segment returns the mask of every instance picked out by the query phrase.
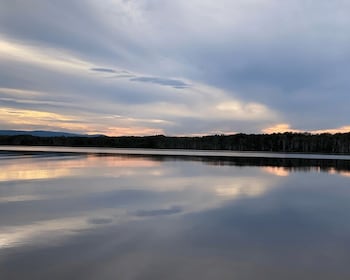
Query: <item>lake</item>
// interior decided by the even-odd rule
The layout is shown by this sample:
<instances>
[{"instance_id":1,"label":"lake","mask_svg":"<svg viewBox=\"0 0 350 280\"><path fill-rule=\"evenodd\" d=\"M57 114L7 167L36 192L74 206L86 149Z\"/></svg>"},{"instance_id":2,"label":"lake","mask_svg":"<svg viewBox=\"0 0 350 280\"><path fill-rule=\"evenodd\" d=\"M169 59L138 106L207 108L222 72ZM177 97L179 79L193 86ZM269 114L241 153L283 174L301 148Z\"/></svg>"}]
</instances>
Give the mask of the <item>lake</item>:
<instances>
[{"instance_id":1,"label":"lake","mask_svg":"<svg viewBox=\"0 0 350 280\"><path fill-rule=\"evenodd\" d=\"M183 152L179 151L157 152L136 150L120 151L93 149L58 148L2 147L0 154L0 279L85 279L255 279L350 279L350 162L349 157L301 155L286 155L237 153L233 154L202 152Z\"/></svg>"}]
</instances>

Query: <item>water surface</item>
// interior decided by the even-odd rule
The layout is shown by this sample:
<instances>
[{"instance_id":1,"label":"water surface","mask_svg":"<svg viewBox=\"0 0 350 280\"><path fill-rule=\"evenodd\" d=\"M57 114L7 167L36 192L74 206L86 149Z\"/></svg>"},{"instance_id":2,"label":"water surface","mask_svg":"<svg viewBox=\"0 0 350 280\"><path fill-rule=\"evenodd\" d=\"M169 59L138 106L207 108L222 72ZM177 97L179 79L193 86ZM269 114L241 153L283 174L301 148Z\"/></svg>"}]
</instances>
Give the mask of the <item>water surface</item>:
<instances>
[{"instance_id":1,"label":"water surface","mask_svg":"<svg viewBox=\"0 0 350 280\"><path fill-rule=\"evenodd\" d=\"M224 158L220 157L159 155L105 155L89 153L12 152L0 152L0 279L209 279L350 279L350 182L349 160L319 159Z\"/></svg>"}]
</instances>

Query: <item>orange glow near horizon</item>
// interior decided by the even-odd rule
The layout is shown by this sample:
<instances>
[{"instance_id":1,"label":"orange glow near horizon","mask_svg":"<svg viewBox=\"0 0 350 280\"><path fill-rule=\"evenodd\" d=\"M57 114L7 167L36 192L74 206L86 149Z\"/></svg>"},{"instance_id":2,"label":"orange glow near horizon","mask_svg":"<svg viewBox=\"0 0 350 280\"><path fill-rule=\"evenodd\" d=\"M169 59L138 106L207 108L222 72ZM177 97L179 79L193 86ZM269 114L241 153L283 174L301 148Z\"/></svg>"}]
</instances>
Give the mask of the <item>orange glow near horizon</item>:
<instances>
[{"instance_id":1,"label":"orange glow near horizon","mask_svg":"<svg viewBox=\"0 0 350 280\"><path fill-rule=\"evenodd\" d=\"M284 123L280 123L268 128L262 129L262 132L267 134L278 133L290 132L299 133L307 132L313 134L317 134L328 133L332 134L341 133L345 133L350 132L350 126L344 126L337 128L331 129L311 130L310 131L295 129L291 128L290 124Z\"/></svg>"},{"instance_id":2,"label":"orange glow near horizon","mask_svg":"<svg viewBox=\"0 0 350 280\"><path fill-rule=\"evenodd\" d=\"M72 116L60 114L52 112L35 110L19 109L7 107L0 108L0 114L2 118L1 122L18 130L45 130L64 131L73 133L92 134L101 134L109 136L125 136L164 134L164 130L156 128L135 126L125 127L110 126L110 124L95 124L91 125L81 120L89 117L83 116Z\"/></svg>"},{"instance_id":3,"label":"orange glow near horizon","mask_svg":"<svg viewBox=\"0 0 350 280\"><path fill-rule=\"evenodd\" d=\"M19 123L23 123L24 120L26 124L30 123L33 119L36 120L42 121L43 120L47 121L54 120L70 121L71 119L65 116L55 113L44 111L31 110L23 109L17 109L13 108L3 107L4 108L0 108L0 113L4 118L8 117L7 121L14 124Z\"/></svg>"},{"instance_id":4,"label":"orange glow near horizon","mask_svg":"<svg viewBox=\"0 0 350 280\"><path fill-rule=\"evenodd\" d=\"M341 133L346 133L350 132L350 126L344 126L339 128L333 129L317 130L311 132L317 134L328 133L332 134Z\"/></svg>"},{"instance_id":5,"label":"orange glow near horizon","mask_svg":"<svg viewBox=\"0 0 350 280\"><path fill-rule=\"evenodd\" d=\"M268 128L263 129L262 132L268 134L276 133L293 132L301 132L300 130L296 130L291 128L289 124L285 123L280 123Z\"/></svg>"},{"instance_id":6,"label":"orange glow near horizon","mask_svg":"<svg viewBox=\"0 0 350 280\"><path fill-rule=\"evenodd\" d=\"M87 125L82 123L77 123L74 117L46 111L31 110L23 109L19 109L4 107L0 109L0 114L2 117L2 123L9 125L14 126L18 129L28 130L28 128L45 127L49 129L72 131L83 131L88 129Z\"/></svg>"},{"instance_id":7,"label":"orange glow near horizon","mask_svg":"<svg viewBox=\"0 0 350 280\"><path fill-rule=\"evenodd\" d=\"M137 124L128 126L113 126L109 120L107 123L93 123L97 116L92 115L66 115L58 113L46 111L25 109L19 109L8 107L0 108L1 122L3 126L11 127L18 130L46 130L63 131L81 134L100 134L108 136L140 136L165 134L164 130L160 128L141 126ZM298 129L294 129L287 123L280 123L273 126L263 129L262 132L267 134L288 132L299 133L307 132L313 134L331 133L330 134L350 132L350 126L345 126L337 128L306 131ZM210 134L234 134L238 132L209 131L206 133L179 135L176 136L202 136Z\"/></svg>"},{"instance_id":8,"label":"orange glow near horizon","mask_svg":"<svg viewBox=\"0 0 350 280\"><path fill-rule=\"evenodd\" d=\"M113 137L114 136L131 136L152 135L157 135L164 134L164 131L161 129L142 127L108 127L106 128L102 128L99 130L89 130L88 129L87 134L93 135L91 134L102 134L104 135Z\"/></svg>"}]
</instances>

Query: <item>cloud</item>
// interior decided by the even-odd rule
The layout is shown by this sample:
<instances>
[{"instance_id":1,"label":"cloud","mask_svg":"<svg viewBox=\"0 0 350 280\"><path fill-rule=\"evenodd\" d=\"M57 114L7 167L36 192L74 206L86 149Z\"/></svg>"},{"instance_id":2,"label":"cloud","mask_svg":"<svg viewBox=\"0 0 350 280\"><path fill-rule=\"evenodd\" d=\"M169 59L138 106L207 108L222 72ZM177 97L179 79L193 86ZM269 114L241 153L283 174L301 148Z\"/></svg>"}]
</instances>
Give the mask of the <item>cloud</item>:
<instances>
[{"instance_id":1,"label":"cloud","mask_svg":"<svg viewBox=\"0 0 350 280\"><path fill-rule=\"evenodd\" d=\"M113 222L113 219L109 218L89 218L87 222L91 224L98 225L109 224Z\"/></svg>"},{"instance_id":2,"label":"cloud","mask_svg":"<svg viewBox=\"0 0 350 280\"><path fill-rule=\"evenodd\" d=\"M276 133L293 132L303 132L300 130L292 129L290 125L285 123L281 123L270 127L262 129L262 132L268 134Z\"/></svg>"},{"instance_id":3,"label":"cloud","mask_svg":"<svg viewBox=\"0 0 350 280\"><path fill-rule=\"evenodd\" d=\"M98 72L111 73L116 73L116 71L112 69L106 68L92 68L89 70Z\"/></svg>"},{"instance_id":4,"label":"cloud","mask_svg":"<svg viewBox=\"0 0 350 280\"><path fill-rule=\"evenodd\" d=\"M338 128L324 129L310 131L313 133L319 134L322 133L328 133L332 134L341 133L349 133L350 131L350 125L346 125L348 126L343 126Z\"/></svg>"},{"instance_id":5,"label":"cloud","mask_svg":"<svg viewBox=\"0 0 350 280\"><path fill-rule=\"evenodd\" d=\"M181 89L186 88L191 86L180 80L175 79L171 79L155 77L136 77L129 80L133 81L149 83L152 83L164 86L169 86L174 88Z\"/></svg>"},{"instance_id":6,"label":"cloud","mask_svg":"<svg viewBox=\"0 0 350 280\"><path fill-rule=\"evenodd\" d=\"M148 210L140 210L136 212L136 216L142 217L157 216L171 215L180 213L184 210L182 208L177 206L174 206L168 209L164 209Z\"/></svg>"},{"instance_id":7,"label":"cloud","mask_svg":"<svg viewBox=\"0 0 350 280\"><path fill-rule=\"evenodd\" d=\"M292 132L299 133L303 133L305 132L314 134L331 133L329 134L344 133L349 133L350 131L350 125L337 128L322 129L310 130L293 129L290 125L285 123L280 123L282 124L277 124L271 127L266 128L261 131L264 133L269 133L267 134L276 133Z\"/></svg>"},{"instance_id":8,"label":"cloud","mask_svg":"<svg viewBox=\"0 0 350 280\"><path fill-rule=\"evenodd\" d=\"M4 67L0 72L9 76L0 92L0 99L5 103L3 109L7 112L2 122L3 127L17 129L45 129L62 130L83 133L101 133L109 135L115 135L184 134L204 134L209 132L216 133L219 124L221 131L231 132L239 121L243 127L249 122L251 127L265 120L274 121L278 114L263 104L252 102L245 102L236 97L232 97L232 93L200 83L193 82L187 83L174 79L152 78L123 69L114 72L127 72L139 79L140 83L126 79L107 79L100 75L93 75L90 70L83 67L94 63L51 48L50 52L40 53L40 59L33 61L27 55L5 60L3 65L12 65L8 68ZM68 61L77 63L58 64L53 62L62 54L67 55ZM40 47L31 47L29 53L34 55L40 52ZM49 119L41 119L42 112L56 116ZM16 43L17 49L26 49L25 45ZM10 110L17 114L9 115ZM103 71L100 73L115 74Z\"/></svg>"},{"instance_id":9,"label":"cloud","mask_svg":"<svg viewBox=\"0 0 350 280\"><path fill-rule=\"evenodd\" d=\"M258 132L277 123L285 123L308 130L323 130L328 128L346 126L350 86L348 79L350 70L348 60L350 50L348 4L341 0L311 2L297 1L221 0L215 2L208 0L195 0L163 1L155 0L125 1L117 0L89 1L65 0L55 3L39 0L20 1L21 5L13 1L0 0L0 87L31 92L43 92L44 96L6 96L5 106L25 110L42 110L83 119L88 111L93 116L120 115L126 119L162 119L165 123L148 126L139 123L133 127L161 131L171 134L204 133L219 131ZM96 127L107 129L114 125L100 122ZM119 121L118 126L127 128L131 123Z\"/></svg>"}]
</instances>

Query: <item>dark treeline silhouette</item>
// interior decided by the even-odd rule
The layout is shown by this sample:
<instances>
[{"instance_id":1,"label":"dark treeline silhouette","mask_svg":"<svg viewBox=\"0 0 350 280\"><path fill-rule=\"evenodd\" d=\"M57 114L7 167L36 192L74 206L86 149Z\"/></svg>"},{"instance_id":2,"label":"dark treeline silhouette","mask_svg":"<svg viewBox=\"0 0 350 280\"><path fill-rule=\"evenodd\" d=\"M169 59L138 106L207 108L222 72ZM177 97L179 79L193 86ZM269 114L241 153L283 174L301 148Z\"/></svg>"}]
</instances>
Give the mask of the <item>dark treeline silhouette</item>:
<instances>
[{"instance_id":1,"label":"dark treeline silhouette","mask_svg":"<svg viewBox=\"0 0 350 280\"><path fill-rule=\"evenodd\" d=\"M291 133L287 133L265 134L245 134L223 135L217 135L197 137L173 137L161 135L140 137L132 136L110 137L105 136L91 137L39 137L28 135L0 136L0 145L32 145L59 146L104 147L127 148L178 149L218 150L245 151L283 152L316 153L350 154L350 133L328 134Z\"/></svg>"}]
</instances>

